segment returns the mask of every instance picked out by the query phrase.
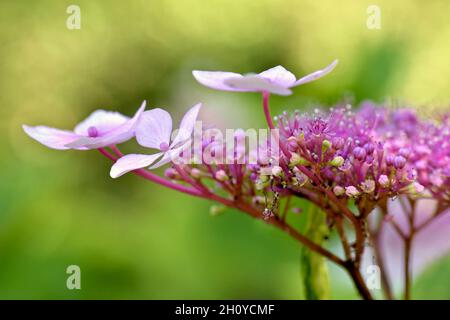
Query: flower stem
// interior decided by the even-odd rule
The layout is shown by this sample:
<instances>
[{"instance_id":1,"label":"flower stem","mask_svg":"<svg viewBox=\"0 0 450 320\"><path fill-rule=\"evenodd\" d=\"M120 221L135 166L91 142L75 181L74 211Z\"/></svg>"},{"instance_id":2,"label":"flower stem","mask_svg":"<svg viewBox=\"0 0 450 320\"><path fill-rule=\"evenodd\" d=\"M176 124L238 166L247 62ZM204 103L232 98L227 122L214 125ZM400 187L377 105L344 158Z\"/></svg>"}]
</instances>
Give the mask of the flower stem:
<instances>
[{"instance_id":1,"label":"flower stem","mask_svg":"<svg viewBox=\"0 0 450 320\"><path fill-rule=\"evenodd\" d=\"M198 197L202 197L202 193L194 189L187 187L183 185L176 184L150 172L146 170L142 169L138 169L131 172L146 179L174 190L178 191ZM113 155L107 151L103 148L99 148L98 151L111 160L115 162L118 158ZM114 150L119 158L124 155L115 147L110 149Z\"/></svg>"},{"instance_id":2,"label":"flower stem","mask_svg":"<svg viewBox=\"0 0 450 320\"><path fill-rule=\"evenodd\" d=\"M404 297L405 300L410 300L411 282L410 262L411 260L411 247L412 237L407 238L409 239L405 239L404 248L405 252L404 257Z\"/></svg>"},{"instance_id":3,"label":"flower stem","mask_svg":"<svg viewBox=\"0 0 450 320\"><path fill-rule=\"evenodd\" d=\"M269 103L269 99L270 93L265 91L262 93L263 97L263 107L266 120L268 125L270 129L275 129L275 127L272 119L270 113Z\"/></svg>"},{"instance_id":4,"label":"flower stem","mask_svg":"<svg viewBox=\"0 0 450 320\"><path fill-rule=\"evenodd\" d=\"M354 283L356 288L360 294L363 299L368 300L373 300L373 298L365 283L363 278L360 272L358 266L357 268L353 262L348 262L345 267L345 268L350 275Z\"/></svg>"},{"instance_id":5,"label":"flower stem","mask_svg":"<svg viewBox=\"0 0 450 320\"><path fill-rule=\"evenodd\" d=\"M404 300L410 300L411 296L411 277L412 279L411 272L412 272L411 267L411 252L412 244L415 234L415 203L411 200L409 203L410 205L408 217L409 225L409 229L410 231L408 236L404 240L404 251L405 249L404 256ZM398 199L403 203L403 198Z\"/></svg>"}]
</instances>

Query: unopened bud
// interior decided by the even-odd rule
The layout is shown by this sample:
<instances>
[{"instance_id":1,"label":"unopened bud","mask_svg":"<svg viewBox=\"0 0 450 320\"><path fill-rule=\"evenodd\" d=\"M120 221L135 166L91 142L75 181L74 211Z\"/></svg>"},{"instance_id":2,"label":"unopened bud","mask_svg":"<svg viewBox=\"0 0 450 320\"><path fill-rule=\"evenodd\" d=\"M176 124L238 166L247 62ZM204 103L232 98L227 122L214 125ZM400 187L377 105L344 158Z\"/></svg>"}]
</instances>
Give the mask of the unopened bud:
<instances>
[{"instance_id":1,"label":"unopened bud","mask_svg":"<svg viewBox=\"0 0 450 320\"><path fill-rule=\"evenodd\" d=\"M301 173L296 173L295 177L296 177L298 184L301 188L303 186L308 182L308 178L304 173L300 172Z\"/></svg>"},{"instance_id":2,"label":"unopened bud","mask_svg":"<svg viewBox=\"0 0 450 320\"><path fill-rule=\"evenodd\" d=\"M332 144L330 141L325 139L324 141L323 139L322 146L322 154L326 152L327 150L331 148Z\"/></svg>"},{"instance_id":3,"label":"unopened bud","mask_svg":"<svg viewBox=\"0 0 450 320\"><path fill-rule=\"evenodd\" d=\"M190 173L190 174L193 178L197 179L201 177L201 171L199 169L193 168Z\"/></svg>"},{"instance_id":4,"label":"unopened bud","mask_svg":"<svg viewBox=\"0 0 450 320\"><path fill-rule=\"evenodd\" d=\"M345 193L345 189L343 187L339 186L335 186L333 189L333 191L336 196L340 196L344 194Z\"/></svg>"},{"instance_id":5,"label":"unopened bud","mask_svg":"<svg viewBox=\"0 0 450 320\"><path fill-rule=\"evenodd\" d=\"M355 147L353 150L353 154L356 160L364 161L366 157L367 153L367 151L363 148L359 147Z\"/></svg>"},{"instance_id":6,"label":"unopened bud","mask_svg":"<svg viewBox=\"0 0 450 320\"><path fill-rule=\"evenodd\" d=\"M344 163L344 158L340 156L337 156L335 157L328 163L332 166L337 167L341 167Z\"/></svg>"},{"instance_id":7,"label":"unopened bud","mask_svg":"<svg viewBox=\"0 0 450 320\"><path fill-rule=\"evenodd\" d=\"M372 180L365 180L361 185L361 189L366 193L370 193L374 192L375 188L375 182Z\"/></svg>"},{"instance_id":8,"label":"unopened bud","mask_svg":"<svg viewBox=\"0 0 450 320\"><path fill-rule=\"evenodd\" d=\"M261 196L254 196L252 199L253 204L258 205L264 205L266 204L266 200L265 197Z\"/></svg>"},{"instance_id":9,"label":"unopened bud","mask_svg":"<svg viewBox=\"0 0 450 320\"><path fill-rule=\"evenodd\" d=\"M215 173L215 178L219 181L223 182L228 180L229 179L228 176L224 170L220 170Z\"/></svg>"},{"instance_id":10,"label":"unopened bud","mask_svg":"<svg viewBox=\"0 0 450 320\"><path fill-rule=\"evenodd\" d=\"M356 187L352 186L349 186L345 188L345 192L347 196L352 197L357 197L360 193Z\"/></svg>"},{"instance_id":11,"label":"unopened bud","mask_svg":"<svg viewBox=\"0 0 450 320\"><path fill-rule=\"evenodd\" d=\"M413 182L412 184L415 191L415 192L420 193L422 193L425 189L425 187L419 183L417 182Z\"/></svg>"},{"instance_id":12,"label":"unopened bud","mask_svg":"<svg viewBox=\"0 0 450 320\"><path fill-rule=\"evenodd\" d=\"M291 136L287 139L288 143L289 150L293 151L297 149L298 147L297 139L295 137Z\"/></svg>"},{"instance_id":13,"label":"unopened bud","mask_svg":"<svg viewBox=\"0 0 450 320\"><path fill-rule=\"evenodd\" d=\"M424 192L425 188L424 186L417 182L413 182L404 188L403 190L412 195L416 195L421 193Z\"/></svg>"},{"instance_id":14,"label":"unopened bud","mask_svg":"<svg viewBox=\"0 0 450 320\"><path fill-rule=\"evenodd\" d=\"M269 186L269 182L267 181L257 180L255 184L256 189L259 190L263 190L267 187Z\"/></svg>"},{"instance_id":15,"label":"unopened bud","mask_svg":"<svg viewBox=\"0 0 450 320\"><path fill-rule=\"evenodd\" d=\"M389 178L385 175L380 175L380 178L379 176L378 182L381 186L381 187L385 188L389 187L390 183Z\"/></svg>"},{"instance_id":16,"label":"unopened bud","mask_svg":"<svg viewBox=\"0 0 450 320\"><path fill-rule=\"evenodd\" d=\"M402 156L395 156L393 164L396 169L403 169L401 168L405 167L407 160Z\"/></svg>"},{"instance_id":17,"label":"unopened bud","mask_svg":"<svg viewBox=\"0 0 450 320\"><path fill-rule=\"evenodd\" d=\"M301 165L304 166L310 164L309 162L298 154L296 153L292 153L291 156L290 161L290 165L293 166Z\"/></svg>"},{"instance_id":18,"label":"unopened bud","mask_svg":"<svg viewBox=\"0 0 450 320\"><path fill-rule=\"evenodd\" d=\"M164 173L165 176L170 179L174 179L178 178L178 172L173 168L167 168Z\"/></svg>"},{"instance_id":19,"label":"unopened bud","mask_svg":"<svg viewBox=\"0 0 450 320\"><path fill-rule=\"evenodd\" d=\"M272 175L278 177L280 177L283 173L283 169L279 166L274 166L271 171Z\"/></svg>"},{"instance_id":20,"label":"unopened bud","mask_svg":"<svg viewBox=\"0 0 450 320\"><path fill-rule=\"evenodd\" d=\"M212 205L210 208L210 214L213 216L217 216L223 213L226 209L226 207L222 205Z\"/></svg>"}]
</instances>

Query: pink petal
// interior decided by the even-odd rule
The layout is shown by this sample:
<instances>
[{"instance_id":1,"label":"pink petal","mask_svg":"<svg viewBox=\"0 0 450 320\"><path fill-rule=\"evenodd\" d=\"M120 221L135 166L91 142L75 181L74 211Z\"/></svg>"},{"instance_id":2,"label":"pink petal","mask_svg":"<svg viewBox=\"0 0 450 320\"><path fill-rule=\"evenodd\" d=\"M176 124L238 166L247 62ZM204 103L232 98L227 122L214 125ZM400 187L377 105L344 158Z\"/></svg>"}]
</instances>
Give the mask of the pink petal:
<instances>
[{"instance_id":1,"label":"pink petal","mask_svg":"<svg viewBox=\"0 0 450 320\"><path fill-rule=\"evenodd\" d=\"M194 106L185 114L180 123L180 127L179 127L177 135L173 141L171 145L175 147L180 143L183 142L191 137L196 121L199 112L202 105L203 104L199 103Z\"/></svg>"},{"instance_id":2,"label":"pink petal","mask_svg":"<svg viewBox=\"0 0 450 320\"><path fill-rule=\"evenodd\" d=\"M231 87L242 91L261 92L265 91L268 92L280 95L291 95L292 91L284 87L277 84L272 83L268 80L258 75L248 75L243 77L236 77L225 80L225 84Z\"/></svg>"},{"instance_id":3,"label":"pink petal","mask_svg":"<svg viewBox=\"0 0 450 320\"><path fill-rule=\"evenodd\" d=\"M108 131L97 137L82 137L66 145L68 147L75 148L79 148L81 147L89 149L95 149L117 144L124 142L130 139L134 136L136 127L140 118L143 114L146 106L146 101L144 101L133 117L134 118L129 119L120 125L116 126ZM94 122L90 123L95 126Z\"/></svg>"},{"instance_id":4,"label":"pink petal","mask_svg":"<svg viewBox=\"0 0 450 320\"><path fill-rule=\"evenodd\" d=\"M159 150L162 143L170 144L170 139L172 131L172 118L168 112L159 108L157 108L144 112L137 126L136 131L136 138L139 144L145 147L157 149Z\"/></svg>"},{"instance_id":5,"label":"pink petal","mask_svg":"<svg viewBox=\"0 0 450 320\"><path fill-rule=\"evenodd\" d=\"M422 230L416 234L412 244L411 255L412 274L415 279L430 265L434 262L446 256L450 251L450 243L447 236L450 232L450 210L446 210L431 223ZM384 222L384 225L380 235L380 246L385 263L388 278L395 289L401 289L403 285L404 275L404 246L403 241L394 228L391 223ZM417 203L416 214L417 226L427 220L436 207L436 200L422 199ZM393 213L393 218L402 231L406 233L409 232L409 226L407 218L403 211L399 201L389 202L389 212ZM366 260L372 254L369 250L365 256ZM364 264L368 264L367 260Z\"/></svg>"},{"instance_id":6,"label":"pink petal","mask_svg":"<svg viewBox=\"0 0 450 320\"><path fill-rule=\"evenodd\" d=\"M40 126L32 127L26 125L22 125L24 130L30 137L44 145L50 148L60 150L71 149L68 147L65 145L78 139L80 136L70 131L62 130L57 129L44 126Z\"/></svg>"},{"instance_id":7,"label":"pink petal","mask_svg":"<svg viewBox=\"0 0 450 320\"><path fill-rule=\"evenodd\" d=\"M213 89L228 91L248 91L237 88L230 87L229 85L225 84L225 80L231 78L238 78L243 76L237 73L217 71L201 71L193 70L193 75L196 80L203 85Z\"/></svg>"},{"instance_id":8,"label":"pink petal","mask_svg":"<svg viewBox=\"0 0 450 320\"><path fill-rule=\"evenodd\" d=\"M326 75L332 71L338 63L338 60L336 59L329 65L323 69L321 70L316 71L310 74L305 76L298 80L293 84L293 86L297 86L299 85L308 83L318 79Z\"/></svg>"},{"instance_id":9,"label":"pink petal","mask_svg":"<svg viewBox=\"0 0 450 320\"><path fill-rule=\"evenodd\" d=\"M129 154L122 157L115 162L110 171L110 175L113 179L119 177L128 172L150 166L153 163L160 157L164 154L161 153L157 153L152 155L132 154Z\"/></svg>"},{"instance_id":10,"label":"pink petal","mask_svg":"<svg viewBox=\"0 0 450 320\"><path fill-rule=\"evenodd\" d=\"M437 217L433 218L432 222L419 232L416 235L413 241L412 248L413 275L420 274L425 268L446 255L450 252L450 242L448 236L450 233L450 210L448 208ZM431 217L437 206L437 201L430 199L423 199L418 201L416 209L416 227L420 225Z\"/></svg>"},{"instance_id":11,"label":"pink petal","mask_svg":"<svg viewBox=\"0 0 450 320\"><path fill-rule=\"evenodd\" d=\"M268 80L272 83L278 85L282 87L288 88L295 84L296 78L292 73L281 66L277 66L273 68L272 68L260 73L259 76L260 76Z\"/></svg>"}]
</instances>

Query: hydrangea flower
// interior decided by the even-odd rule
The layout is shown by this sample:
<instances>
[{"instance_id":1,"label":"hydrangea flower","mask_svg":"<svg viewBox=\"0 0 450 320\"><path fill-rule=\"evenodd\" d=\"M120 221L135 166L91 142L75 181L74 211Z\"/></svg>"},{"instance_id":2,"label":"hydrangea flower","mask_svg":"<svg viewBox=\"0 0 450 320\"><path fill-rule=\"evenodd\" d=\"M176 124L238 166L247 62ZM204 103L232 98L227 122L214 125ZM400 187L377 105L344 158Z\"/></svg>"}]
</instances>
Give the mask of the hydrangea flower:
<instances>
[{"instance_id":1,"label":"hydrangea flower","mask_svg":"<svg viewBox=\"0 0 450 320\"><path fill-rule=\"evenodd\" d=\"M128 172L141 168L148 167L151 169L155 169L174 160L186 146L191 137L201 104L197 104L190 109L184 116L180 123L178 132L174 139L170 141L172 130L172 119L169 113L162 109L157 108L144 112L136 128L136 139L140 145L145 147L159 150L160 152L151 155L135 154L129 154L120 158L112 167L110 172L111 178L116 178Z\"/></svg>"},{"instance_id":2,"label":"hydrangea flower","mask_svg":"<svg viewBox=\"0 0 450 320\"><path fill-rule=\"evenodd\" d=\"M332 63L323 69L314 72L296 80L296 76L280 65L257 74L249 74L243 75L238 73L218 71L203 71L193 70L193 76L198 82L213 89L228 91L243 92L267 92L282 95L290 95L292 92L290 88L316 80L324 76L333 70L339 61L335 59Z\"/></svg>"},{"instance_id":3,"label":"hydrangea flower","mask_svg":"<svg viewBox=\"0 0 450 320\"><path fill-rule=\"evenodd\" d=\"M394 110L368 102L363 103L355 112L350 105L339 105L327 111L316 110L312 113L286 112L277 117L274 123L269 111L269 97L271 93L285 95L291 93L291 87L315 80L331 71L336 66L337 60L329 66L298 80L289 71L279 66L256 75L242 75L234 73L194 71L194 75L199 82L211 88L229 91L262 92L265 118L272 134L257 142L258 150L246 150L246 131L238 130L223 145L221 132L195 131L200 143L190 143L194 127L201 105L195 105L183 116L178 134L172 135L172 118L167 111L158 108L143 113L145 105L130 119L118 114L99 111L77 126L73 132L44 127L23 127L32 138L50 147L58 149L88 149L99 148L100 152L114 162L110 174L113 179L131 171L141 177L177 191L219 203L212 211L216 214L222 211L221 206L233 207L255 218L261 219L285 232L307 248L335 263L347 271L363 299L373 299L361 273L367 246L371 246L383 276L383 289L387 298L395 297L389 289L389 278L404 277L404 299L410 298L412 273L420 272L425 265L445 254L450 248L447 239L450 215L450 115L442 115L433 121L421 119L409 108ZM319 236L335 231L343 248L342 253L334 253L308 234L302 234L288 216L294 209L290 199L301 198L319 209L326 217L317 229L325 232ZM128 139L134 135L141 146L158 150L155 154L129 154L124 156L115 145ZM199 150L201 161L177 163L178 155L198 154ZM172 166L165 170L165 178L146 169L154 169L171 162ZM424 199L429 199L435 204L431 210L423 208ZM224 154L226 161L218 161ZM238 143L229 146L230 140Z\"/></svg>"},{"instance_id":4,"label":"hydrangea flower","mask_svg":"<svg viewBox=\"0 0 450 320\"><path fill-rule=\"evenodd\" d=\"M96 149L125 142L133 137L136 125L146 106L145 100L132 118L127 117L117 112L101 110L97 110L76 126L73 131L64 130L43 126L36 126L34 127L23 125L24 131L33 139L50 148L59 150L74 149L81 150Z\"/></svg>"}]
</instances>

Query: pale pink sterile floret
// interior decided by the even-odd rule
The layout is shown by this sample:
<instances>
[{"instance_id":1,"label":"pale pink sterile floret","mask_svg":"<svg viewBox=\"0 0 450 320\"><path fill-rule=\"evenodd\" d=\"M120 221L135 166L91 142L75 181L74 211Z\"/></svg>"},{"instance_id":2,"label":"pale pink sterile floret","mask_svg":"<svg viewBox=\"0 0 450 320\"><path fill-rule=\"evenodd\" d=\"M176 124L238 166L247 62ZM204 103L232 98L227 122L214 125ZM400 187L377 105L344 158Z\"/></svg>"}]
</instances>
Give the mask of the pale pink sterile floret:
<instances>
[{"instance_id":1,"label":"pale pink sterile floret","mask_svg":"<svg viewBox=\"0 0 450 320\"><path fill-rule=\"evenodd\" d=\"M116 178L128 172L146 167L150 169L155 169L164 165L172 161L180 155L180 153L190 145L190 140L198 114L202 104L197 104L190 109L184 116L180 123L178 132L174 139L170 142L172 131L172 118L168 112L159 108L154 109L144 112L136 128L136 139L141 146L154 149L161 151L151 155L135 154L129 154L122 157L112 166L110 173L111 178Z\"/></svg>"},{"instance_id":2,"label":"pale pink sterile floret","mask_svg":"<svg viewBox=\"0 0 450 320\"><path fill-rule=\"evenodd\" d=\"M434 262L448 255L450 251L450 243L448 240L448 235L450 231L450 210L446 209L435 218L428 224L417 232L412 242L411 255L411 272L414 279L418 278L425 269ZM396 290L400 289L404 278L403 272L404 268L404 244L401 237L391 222L395 223L400 230L405 234L410 234L410 228L408 219L409 213L405 211L401 203L400 199L388 202L388 211L391 212L391 221L386 221L380 231L379 238L380 251L387 266L385 266L388 279ZM429 219L432 218L437 206L437 201L433 199L419 199L414 213L415 217L415 228L417 228ZM363 271L367 265L373 264L372 257L373 253L370 246L365 255ZM369 224L375 224L375 218Z\"/></svg>"},{"instance_id":3,"label":"pale pink sterile floret","mask_svg":"<svg viewBox=\"0 0 450 320\"><path fill-rule=\"evenodd\" d=\"M31 126L23 125L23 129L31 138L52 149L64 150L71 149L83 150L96 149L125 142L133 137L135 133L135 129L139 119L145 110L146 103L145 100L132 118L127 117L117 112L101 110L96 110L87 118L76 126L73 131L62 130L45 126Z\"/></svg>"},{"instance_id":4,"label":"pale pink sterile floret","mask_svg":"<svg viewBox=\"0 0 450 320\"><path fill-rule=\"evenodd\" d=\"M202 71L194 70L193 75L198 82L210 88L224 91L247 92L267 92L280 95L290 95L292 92L290 88L316 80L324 76L333 70L339 61L335 59L332 63L323 69L314 72L296 80L296 76L280 65L257 74L249 74L243 75L238 73L218 71Z\"/></svg>"}]
</instances>

